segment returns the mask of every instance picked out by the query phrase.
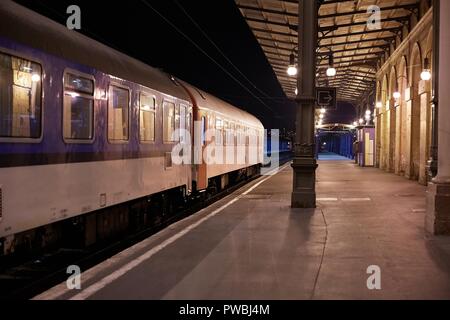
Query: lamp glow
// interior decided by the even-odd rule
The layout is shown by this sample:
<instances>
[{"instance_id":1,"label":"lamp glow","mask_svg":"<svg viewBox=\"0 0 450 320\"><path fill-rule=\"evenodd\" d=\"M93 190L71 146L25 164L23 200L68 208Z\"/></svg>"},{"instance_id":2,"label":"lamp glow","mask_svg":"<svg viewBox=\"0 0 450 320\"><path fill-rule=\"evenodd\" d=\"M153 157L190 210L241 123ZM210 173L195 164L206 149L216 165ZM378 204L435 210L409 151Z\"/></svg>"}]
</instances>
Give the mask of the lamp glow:
<instances>
[{"instance_id":1,"label":"lamp glow","mask_svg":"<svg viewBox=\"0 0 450 320\"><path fill-rule=\"evenodd\" d=\"M320 119L323 119L324 117L323 113L322 115L321 113L319 116Z\"/></svg>"},{"instance_id":2,"label":"lamp glow","mask_svg":"<svg viewBox=\"0 0 450 320\"><path fill-rule=\"evenodd\" d=\"M298 88L295 88L295 95L298 95Z\"/></svg>"},{"instance_id":3,"label":"lamp glow","mask_svg":"<svg viewBox=\"0 0 450 320\"><path fill-rule=\"evenodd\" d=\"M329 77L333 77L335 76L337 72L335 68L334 67L334 61L333 56L331 53L329 56L329 65L327 70L326 71L327 76Z\"/></svg>"},{"instance_id":4,"label":"lamp glow","mask_svg":"<svg viewBox=\"0 0 450 320\"><path fill-rule=\"evenodd\" d=\"M39 82L41 78L40 75L36 74L32 74L31 80L33 81L31 82Z\"/></svg>"},{"instance_id":5,"label":"lamp glow","mask_svg":"<svg viewBox=\"0 0 450 320\"><path fill-rule=\"evenodd\" d=\"M295 57L293 53L291 53L290 58L289 67L288 65L287 74L290 76L295 76L297 74L298 70L295 63Z\"/></svg>"},{"instance_id":6,"label":"lamp glow","mask_svg":"<svg viewBox=\"0 0 450 320\"><path fill-rule=\"evenodd\" d=\"M320 112L321 114L325 114L326 113L326 109L325 108L321 108Z\"/></svg>"},{"instance_id":7,"label":"lamp glow","mask_svg":"<svg viewBox=\"0 0 450 320\"><path fill-rule=\"evenodd\" d=\"M431 78L432 77L431 72L429 60L428 58L425 58L424 64L424 68L421 74L421 79L425 81L429 81Z\"/></svg>"},{"instance_id":8,"label":"lamp glow","mask_svg":"<svg viewBox=\"0 0 450 320\"><path fill-rule=\"evenodd\" d=\"M382 102L381 103L380 101L376 103L376 107L378 108L382 108L383 105Z\"/></svg>"},{"instance_id":9,"label":"lamp glow","mask_svg":"<svg viewBox=\"0 0 450 320\"><path fill-rule=\"evenodd\" d=\"M337 71L336 70L334 67L329 67L326 72L326 73L328 77L332 77L336 76Z\"/></svg>"},{"instance_id":10,"label":"lamp glow","mask_svg":"<svg viewBox=\"0 0 450 320\"><path fill-rule=\"evenodd\" d=\"M431 78L431 72L428 70L424 70L421 74L421 79L425 81L429 81Z\"/></svg>"},{"instance_id":11,"label":"lamp glow","mask_svg":"<svg viewBox=\"0 0 450 320\"><path fill-rule=\"evenodd\" d=\"M353 124L354 127L358 126L358 122L354 121Z\"/></svg>"},{"instance_id":12,"label":"lamp glow","mask_svg":"<svg viewBox=\"0 0 450 320\"><path fill-rule=\"evenodd\" d=\"M298 70L297 69L296 67L292 65L293 66L289 66L287 70L287 74L290 76L294 76L297 75Z\"/></svg>"},{"instance_id":13,"label":"lamp glow","mask_svg":"<svg viewBox=\"0 0 450 320\"><path fill-rule=\"evenodd\" d=\"M396 91L393 93L393 97L396 99L399 99L401 96L400 92Z\"/></svg>"},{"instance_id":14,"label":"lamp glow","mask_svg":"<svg viewBox=\"0 0 450 320\"><path fill-rule=\"evenodd\" d=\"M364 123L364 119L360 118L362 119L359 119L359 124L363 124Z\"/></svg>"}]
</instances>

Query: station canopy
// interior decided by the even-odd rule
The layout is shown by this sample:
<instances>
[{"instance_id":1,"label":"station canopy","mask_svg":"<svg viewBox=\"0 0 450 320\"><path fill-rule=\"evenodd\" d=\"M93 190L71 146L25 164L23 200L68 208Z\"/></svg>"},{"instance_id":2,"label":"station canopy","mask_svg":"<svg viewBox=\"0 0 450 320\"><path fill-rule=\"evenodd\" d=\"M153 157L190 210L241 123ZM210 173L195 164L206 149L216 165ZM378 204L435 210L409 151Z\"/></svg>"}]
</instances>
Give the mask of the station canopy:
<instances>
[{"instance_id":1,"label":"station canopy","mask_svg":"<svg viewBox=\"0 0 450 320\"><path fill-rule=\"evenodd\" d=\"M374 89L376 69L395 46L396 41L401 41L404 28L410 21L411 15L418 15L419 0L329 0L319 2L319 23L317 65L317 86L329 86L337 88L337 101L345 101L357 104ZM264 52L276 75L286 95L291 98L295 98L296 77L288 76L286 71L289 64L291 53L297 55L298 35L298 0L235 0L237 5ZM369 18L374 16L374 12L368 10L371 5L378 6L380 16L379 25L373 26L368 25ZM329 65L329 57L331 53L337 73L335 77L327 77L326 72Z\"/></svg>"}]
</instances>

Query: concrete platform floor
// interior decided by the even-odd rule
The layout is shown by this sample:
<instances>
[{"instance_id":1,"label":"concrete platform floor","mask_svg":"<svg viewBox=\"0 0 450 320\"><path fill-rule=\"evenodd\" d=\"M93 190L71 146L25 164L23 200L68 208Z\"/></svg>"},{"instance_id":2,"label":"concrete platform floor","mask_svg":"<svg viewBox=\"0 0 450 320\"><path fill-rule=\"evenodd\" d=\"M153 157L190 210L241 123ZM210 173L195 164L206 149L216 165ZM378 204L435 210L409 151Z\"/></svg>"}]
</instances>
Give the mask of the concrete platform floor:
<instances>
[{"instance_id":1,"label":"concrete platform floor","mask_svg":"<svg viewBox=\"0 0 450 320\"><path fill-rule=\"evenodd\" d=\"M82 274L82 290L68 290L64 283L40 295L35 299L450 299L450 238L430 236L424 233L425 188L412 181L372 168L359 168L349 161L322 161L319 166L317 178L318 208L310 210L290 209L290 196L292 181L292 169L288 166L267 180L257 180L216 204L168 228ZM381 290L368 290L366 283L369 276L366 272L369 265L378 265L381 270Z\"/></svg>"}]
</instances>

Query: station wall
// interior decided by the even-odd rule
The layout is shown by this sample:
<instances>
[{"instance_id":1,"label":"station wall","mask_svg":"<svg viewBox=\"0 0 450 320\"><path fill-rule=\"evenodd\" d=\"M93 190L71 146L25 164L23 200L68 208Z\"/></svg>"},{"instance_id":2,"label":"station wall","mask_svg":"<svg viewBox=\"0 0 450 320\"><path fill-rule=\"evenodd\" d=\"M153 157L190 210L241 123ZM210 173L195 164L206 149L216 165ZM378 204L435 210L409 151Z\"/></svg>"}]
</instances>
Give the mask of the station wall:
<instances>
[{"instance_id":1,"label":"station wall","mask_svg":"<svg viewBox=\"0 0 450 320\"><path fill-rule=\"evenodd\" d=\"M422 1L418 15L420 19L415 18L411 23L410 32L406 26L403 32L403 41L398 41L392 45L391 55L386 54L377 72L376 100L381 103L375 112L376 140L376 166L388 172L392 172L425 185L428 183L427 164L430 156L432 117L431 81L422 81L420 75L424 67L425 58L429 59L430 68L432 64L433 25L432 12L429 1ZM395 91L400 92L400 97L394 98Z\"/></svg>"}]
</instances>

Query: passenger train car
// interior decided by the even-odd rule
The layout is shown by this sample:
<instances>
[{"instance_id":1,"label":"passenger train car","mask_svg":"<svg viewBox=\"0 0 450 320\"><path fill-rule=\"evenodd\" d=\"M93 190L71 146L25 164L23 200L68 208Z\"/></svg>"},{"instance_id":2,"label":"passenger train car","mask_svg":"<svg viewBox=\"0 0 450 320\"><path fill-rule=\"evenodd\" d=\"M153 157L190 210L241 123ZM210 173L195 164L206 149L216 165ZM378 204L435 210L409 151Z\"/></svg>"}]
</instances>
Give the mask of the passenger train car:
<instances>
[{"instance_id":1,"label":"passenger train car","mask_svg":"<svg viewBox=\"0 0 450 320\"><path fill-rule=\"evenodd\" d=\"M0 1L0 246L0 255L52 246L56 243L87 246L120 234L131 228L138 229L161 220L177 206L184 205L194 198L204 197L248 176L257 174L262 161L264 129L260 121L253 116L187 83L125 55L9 1ZM227 164L220 161L173 164L172 149L181 142L188 145L193 157L202 157L208 146L227 146L224 157L239 149L244 151L243 161ZM208 128L215 133L212 137L207 136ZM186 129L186 134L177 129Z\"/></svg>"}]
</instances>

